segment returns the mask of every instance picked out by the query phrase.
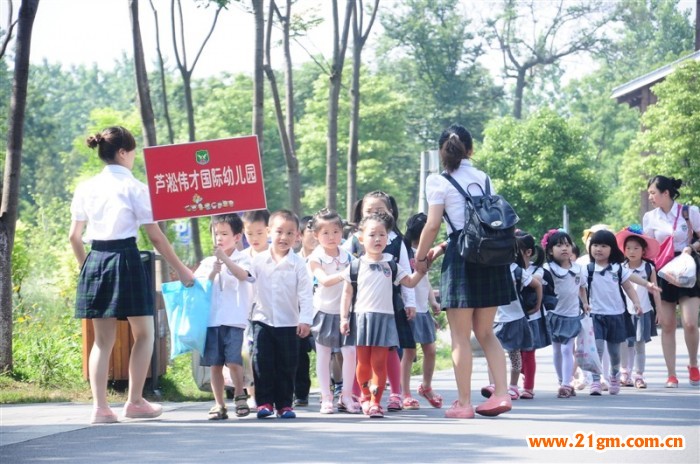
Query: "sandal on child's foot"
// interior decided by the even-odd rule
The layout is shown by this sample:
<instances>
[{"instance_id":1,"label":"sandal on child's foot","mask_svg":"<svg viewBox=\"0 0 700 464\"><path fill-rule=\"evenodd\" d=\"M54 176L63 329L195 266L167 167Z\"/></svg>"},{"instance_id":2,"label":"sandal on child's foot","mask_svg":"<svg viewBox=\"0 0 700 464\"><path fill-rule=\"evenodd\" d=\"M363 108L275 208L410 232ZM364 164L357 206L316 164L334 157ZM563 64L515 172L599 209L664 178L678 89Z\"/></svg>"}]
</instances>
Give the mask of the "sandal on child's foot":
<instances>
[{"instance_id":1,"label":"sandal on child's foot","mask_svg":"<svg viewBox=\"0 0 700 464\"><path fill-rule=\"evenodd\" d=\"M333 414L334 410L332 400L324 400L321 405L320 412L322 414Z\"/></svg>"},{"instance_id":2,"label":"sandal on child's foot","mask_svg":"<svg viewBox=\"0 0 700 464\"><path fill-rule=\"evenodd\" d=\"M425 398L431 405L433 407L438 409L442 408L443 402L443 398L438 394L433 391L432 387L425 387L422 383L417 390L418 394Z\"/></svg>"},{"instance_id":3,"label":"sandal on child's foot","mask_svg":"<svg viewBox=\"0 0 700 464\"><path fill-rule=\"evenodd\" d=\"M638 389L645 389L647 388L647 384L646 383L642 377L637 377L634 382L634 386Z\"/></svg>"},{"instance_id":4,"label":"sandal on child's foot","mask_svg":"<svg viewBox=\"0 0 700 464\"><path fill-rule=\"evenodd\" d=\"M388 401L387 406L387 410L391 412L401 411L403 408L401 401L401 398L399 394L391 394Z\"/></svg>"},{"instance_id":5,"label":"sandal on child's foot","mask_svg":"<svg viewBox=\"0 0 700 464\"><path fill-rule=\"evenodd\" d=\"M384 416L383 410L381 406L377 404L372 404L374 405L371 405L367 413L370 418L383 418Z\"/></svg>"},{"instance_id":6,"label":"sandal on child's foot","mask_svg":"<svg viewBox=\"0 0 700 464\"><path fill-rule=\"evenodd\" d=\"M227 410L226 406L220 406L216 405L209 410L208 417L209 420L223 420L228 419Z\"/></svg>"},{"instance_id":7,"label":"sandal on child's foot","mask_svg":"<svg viewBox=\"0 0 700 464\"><path fill-rule=\"evenodd\" d=\"M407 410L419 410L420 408L420 403L414 398L410 396L405 396L403 400L403 408Z\"/></svg>"},{"instance_id":8,"label":"sandal on child's foot","mask_svg":"<svg viewBox=\"0 0 700 464\"><path fill-rule=\"evenodd\" d=\"M356 414L362 412L362 408L359 402L355 401L355 399L351 397L349 398L342 397L338 399L337 406L339 412L352 414Z\"/></svg>"},{"instance_id":9,"label":"sandal on child's foot","mask_svg":"<svg viewBox=\"0 0 700 464\"><path fill-rule=\"evenodd\" d=\"M519 391L517 386L513 385L510 385L508 389L508 393L510 396L511 400L515 400L519 399L520 395Z\"/></svg>"},{"instance_id":10,"label":"sandal on child's foot","mask_svg":"<svg viewBox=\"0 0 700 464\"><path fill-rule=\"evenodd\" d=\"M247 417L250 413L250 408L247 402L248 396L244 394L234 397L235 407L235 413L237 417Z\"/></svg>"},{"instance_id":11,"label":"sandal on child's foot","mask_svg":"<svg viewBox=\"0 0 700 464\"><path fill-rule=\"evenodd\" d=\"M520 399L534 399L534 393L532 390L528 389L523 389L520 393Z\"/></svg>"},{"instance_id":12,"label":"sandal on child's foot","mask_svg":"<svg viewBox=\"0 0 700 464\"><path fill-rule=\"evenodd\" d=\"M495 390L495 386L492 384L481 388L481 395L485 398L490 398L493 394Z\"/></svg>"}]
</instances>

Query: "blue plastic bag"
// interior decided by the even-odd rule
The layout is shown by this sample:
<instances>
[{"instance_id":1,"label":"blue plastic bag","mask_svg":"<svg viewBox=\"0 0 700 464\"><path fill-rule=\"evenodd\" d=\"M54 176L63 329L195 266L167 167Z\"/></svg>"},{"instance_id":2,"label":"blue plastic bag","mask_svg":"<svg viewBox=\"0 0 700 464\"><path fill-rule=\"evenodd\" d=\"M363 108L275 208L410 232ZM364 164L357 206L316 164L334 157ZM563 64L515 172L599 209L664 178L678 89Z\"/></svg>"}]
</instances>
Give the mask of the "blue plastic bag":
<instances>
[{"instance_id":1,"label":"blue plastic bag","mask_svg":"<svg viewBox=\"0 0 700 464\"><path fill-rule=\"evenodd\" d=\"M211 282L207 280L202 281L196 280L192 287L185 287L179 280L162 284L162 291L170 332L170 360L180 355L195 350L203 354L206 338L206 334L210 311L211 297Z\"/></svg>"}]
</instances>

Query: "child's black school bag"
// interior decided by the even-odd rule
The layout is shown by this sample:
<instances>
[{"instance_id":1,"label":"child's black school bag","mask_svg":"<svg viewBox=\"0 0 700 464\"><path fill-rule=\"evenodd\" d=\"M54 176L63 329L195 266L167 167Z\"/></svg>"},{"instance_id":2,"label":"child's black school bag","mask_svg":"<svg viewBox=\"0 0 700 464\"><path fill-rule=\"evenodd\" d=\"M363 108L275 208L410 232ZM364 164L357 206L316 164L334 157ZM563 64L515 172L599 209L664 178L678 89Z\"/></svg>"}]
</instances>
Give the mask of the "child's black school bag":
<instances>
[{"instance_id":1,"label":"child's black school bag","mask_svg":"<svg viewBox=\"0 0 700 464\"><path fill-rule=\"evenodd\" d=\"M481 196L473 196L463 189L446 171L441 174L465 197L465 226L460 232L455 229L446 212L443 214L454 232L459 232L457 246L458 251L465 261L486 266L508 265L516 261L517 247L515 235L515 226L520 219L508 202L500 196L491 194L490 181L487 176L485 187Z\"/></svg>"},{"instance_id":2,"label":"child's black school bag","mask_svg":"<svg viewBox=\"0 0 700 464\"><path fill-rule=\"evenodd\" d=\"M558 302L558 297L555 290L555 286L553 278L550 272L546 269L543 269L543 279L545 283L542 287L543 296L542 297L542 308L547 311L551 311L555 309ZM524 287L521 292L522 299L521 303L526 314L532 311L535 307L537 299L535 290L529 287ZM522 274L522 270L519 270L520 274Z\"/></svg>"}]
</instances>

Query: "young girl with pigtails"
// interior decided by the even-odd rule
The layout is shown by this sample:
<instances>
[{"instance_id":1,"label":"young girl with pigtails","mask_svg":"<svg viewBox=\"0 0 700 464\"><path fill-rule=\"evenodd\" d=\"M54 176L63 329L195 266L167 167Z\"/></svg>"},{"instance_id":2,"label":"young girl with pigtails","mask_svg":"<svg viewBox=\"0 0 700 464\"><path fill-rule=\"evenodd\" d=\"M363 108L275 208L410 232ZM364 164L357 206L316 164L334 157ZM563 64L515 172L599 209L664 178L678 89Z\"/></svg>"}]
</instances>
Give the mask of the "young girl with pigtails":
<instances>
[{"instance_id":1,"label":"young girl with pigtails","mask_svg":"<svg viewBox=\"0 0 700 464\"><path fill-rule=\"evenodd\" d=\"M580 331L581 301L585 309L589 307L585 289L586 283L583 268L572 260L574 243L569 234L562 230L552 229L545 234L541 241L545 254L546 263L544 267L551 273L557 294L557 303L555 309L547 313L547 321L552 342L554 366L559 380L558 398L569 398L577 395L572 385L575 366L574 345L576 338Z\"/></svg>"}]
</instances>

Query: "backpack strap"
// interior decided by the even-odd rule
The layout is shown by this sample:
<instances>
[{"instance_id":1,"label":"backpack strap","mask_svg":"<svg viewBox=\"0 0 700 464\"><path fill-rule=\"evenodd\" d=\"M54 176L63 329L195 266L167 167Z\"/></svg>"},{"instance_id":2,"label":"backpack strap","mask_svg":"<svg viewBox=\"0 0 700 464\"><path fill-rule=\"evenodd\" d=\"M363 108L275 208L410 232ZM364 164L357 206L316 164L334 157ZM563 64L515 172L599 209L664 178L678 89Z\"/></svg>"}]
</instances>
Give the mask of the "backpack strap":
<instances>
[{"instance_id":1,"label":"backpack strap","mask_svg":"<svg viewBox=\"0 0 700 464\"><path fill-rule=\"evenodd\" d=\"M522 289L522 278L523 270L520 266L516 266L513 272L516 288L516 294L522 310L527 319L528 316L524 306L523 298L521 293Z\"/></svg>"},{"instance_id":2,"label":"backpack strap","mask_svg":"<svg viewBox=\"0 0 700 464\"><path fill-rule=\"evenodd\" d=\"M356 259L351 261L350 268L350 281L353 291L351 302L351 312L354 312L355 305L357 293L357 282L360 264L360 259Z\"/></svg>"},{"instance_id":3,"label":"backpack strap","mask_svg":"<svg viewBox=\"0 0 700 464\"><path fill-rule=\"evenodd\" d=\"M625 294L622 285L622 265L618 263L618 280L619 290L622 302L625 309L625 312L627 312L627 307Z\"/></svg>"},{"instance_id":4,"label":"backpack strap","mask_svg":"<svg viewBox=\"0 0 700 464\"><path fill-rule=\"evenodd\" d=\"M592 262L587 265L588 276L587 281L587 296L590 305L591 288L592 284L593 276L595 268L595 264L596 263ZM627 309L626 299L622 285L622 265L618 264L618 272L617 270L618 278L618 282L619 290L623 305L626 313Z\"/></svg>"},{"instance_id":5,"label":"backpack strap","mask_svg":"<svg viewBox=\"0 0 700 464\"><path fill-rule=\"evenodd\" d=\"M653 271L653 267L652 264L648 261L644 261L645 263L645 269L647 277L647 280L651 281L650 280ZM656 311L656 307L655 300L654 300L652 292L648 292L650 297L650 302L654 311Z\"/></svg>"},{"instance_id":6,"label":"backpack strap","mask_svg":"<svg viewBox=\"0 0 700 464\"><path fill-rule=\"evenodd\" d=\"M594 262L590 262L587 266L587 288L586 290L587 294L587 298L589 302L589 306L590 304L590 300L592 281L595 268L595 264Z\"/></svg>"}]
</instances>

